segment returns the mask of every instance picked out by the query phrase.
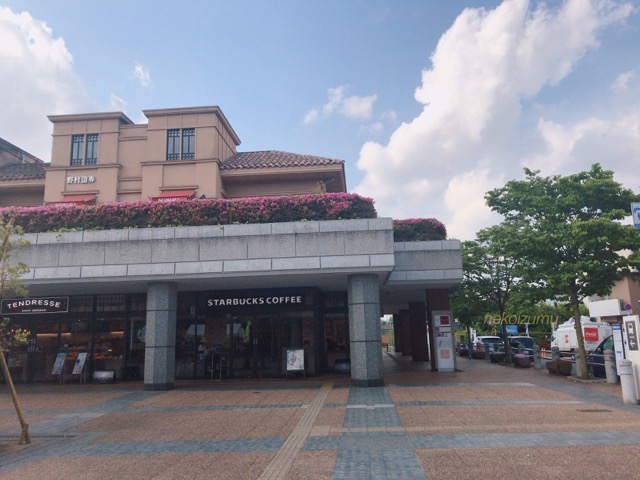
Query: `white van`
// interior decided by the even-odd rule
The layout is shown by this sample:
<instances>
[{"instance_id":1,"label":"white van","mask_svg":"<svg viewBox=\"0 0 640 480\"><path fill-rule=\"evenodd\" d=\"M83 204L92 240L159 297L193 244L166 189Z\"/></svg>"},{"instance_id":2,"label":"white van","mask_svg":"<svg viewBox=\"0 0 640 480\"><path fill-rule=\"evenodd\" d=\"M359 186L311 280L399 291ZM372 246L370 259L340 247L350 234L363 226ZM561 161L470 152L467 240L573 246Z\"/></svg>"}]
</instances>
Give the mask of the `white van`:
<instances>
[{"instance_id":1,"label":"white van","mask_svg":"<svg viewBox=\"0 0 640 480\"><path fill-rule=\"evenodd\" d=\"M594 351L603 340L612 334L612 328L608 323L592 321L589 317L584 316L580 318L584 339L585 350L588 352ZM568 321L558 326L557 330L552 334L551 347L557 346L560 351L572 352L578 349L574 318L570 318Z\"/></svg>"}]
</instances>

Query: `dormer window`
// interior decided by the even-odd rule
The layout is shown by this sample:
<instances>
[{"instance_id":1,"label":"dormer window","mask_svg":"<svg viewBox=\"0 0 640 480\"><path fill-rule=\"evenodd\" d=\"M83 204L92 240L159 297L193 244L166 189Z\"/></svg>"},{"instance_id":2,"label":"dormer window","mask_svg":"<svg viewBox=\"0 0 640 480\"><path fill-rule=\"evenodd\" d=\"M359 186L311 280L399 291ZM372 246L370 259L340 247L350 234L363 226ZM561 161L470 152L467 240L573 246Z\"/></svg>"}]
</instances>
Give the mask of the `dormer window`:
<instances>
[{"instance_id":1,"label":"dormer window","mask_svg":"<svg viewBox=\"0 0 640 480\"><path fill-rule=\"evenodd\" d=\"M70 164L71 166L92 165L96 165L98 158L98 148L99 134L88 134L86 135L73 135L72 138L71 159Z\"/></svg>"},{"instance_id":2,"label":"dormer window","mask_svg":"<svg viewBox=\"0 0 640 480\"><path fill-rule=\"evenodd\" d=\"M171 129L167 131L167 160L187 160L195 158L195 128L189 128L187 129Z\"/></svg>"}]
</instances>

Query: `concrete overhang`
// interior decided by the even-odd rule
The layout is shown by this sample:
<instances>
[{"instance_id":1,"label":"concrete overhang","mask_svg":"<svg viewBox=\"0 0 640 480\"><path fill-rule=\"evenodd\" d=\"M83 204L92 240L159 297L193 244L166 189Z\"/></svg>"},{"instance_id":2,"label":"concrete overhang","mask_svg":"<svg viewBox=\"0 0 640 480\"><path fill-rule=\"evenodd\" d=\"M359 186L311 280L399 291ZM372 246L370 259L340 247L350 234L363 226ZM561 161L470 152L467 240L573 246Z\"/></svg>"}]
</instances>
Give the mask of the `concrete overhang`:
<instances>
[{"instance_id":1,"label":"concrete overhang","mask_svg":"<svg viewBox=\"0 0 640 480\"><path fill-rule=\"evenodd\" d=\"M179 291L190 291L301 287L317 287L324 291L346 291L348 276L356 274L376 274L379 278L382 309L424 300L426 288L447 288L458 283L462 277L460 243L455 241L394 243L391 218L374 219L208 226L28 234L24 237L32 244L20 252L16 259L27 264L32 270L22 278L32 296L146 292L148 282L167 281L176 282Z\"/></svg>"}]
</instances>

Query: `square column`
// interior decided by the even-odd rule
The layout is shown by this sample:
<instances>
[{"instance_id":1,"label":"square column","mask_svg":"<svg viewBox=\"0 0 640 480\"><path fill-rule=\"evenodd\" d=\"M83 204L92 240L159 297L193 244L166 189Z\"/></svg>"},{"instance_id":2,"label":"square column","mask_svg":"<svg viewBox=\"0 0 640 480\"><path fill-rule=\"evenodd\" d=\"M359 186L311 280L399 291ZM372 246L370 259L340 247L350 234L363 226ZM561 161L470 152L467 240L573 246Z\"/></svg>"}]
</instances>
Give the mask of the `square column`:
<instances>
[{"instance_id":1,"label":"square column","mask_svg":"<svg viewBox=\"0 0 640 480\"><path fill-rule=\"evenodd\" d=\"M368 387L380 386L384 385L382 360L381 337L379 286L378 276L374 274L363 274L348 276L348 297L351 364L351 375L353 386Z\"/></svg>"},{"instance_id":2,"label":"square column","mask_svg":"<svg viewBox=\"0 0 640 480\"><path fill-rule=\"evenodd\" d=\"M175 371L176 314L177 306L177 288L175 283L167 282L148 283L147 296L147 308L144 376L144 389L154 391L174 389Z\"/></svg>"},{"instance_id":3,"label":"square column","mask_svg":"<svg viewBox=\"0 0 640 480\"><path fill-rule=\"evenodd\" d=\"M412 359L414 361L429 361L429 356L427 342L427 326L426 307L425 302L410 302L409 305L410 327L410 332Z\"/></svg>"},{"instance_id":4,"label":"square column","mask_svg":"<svg viewBox=\"0 0 640 480\"><path fill-rule=\"evenodd\" d=\"M394 341L395 344L394 349L396 353L401 353L403 349L403 339L401 335L400 314L393 314L393 319Z\"/></svg>"},{"instance_id":5,"label":"square column","mask_svg":"<svg viewBox=\"0 0 640 480\"><path fill-rule=\"evenodd\" d=\"M411 327L410 320L409 310L401 309L399 315L398 314L400 325L399 329L402 340L402 349L400 353L404 356L408 356L412 355Z\"/></svg>"}]
</instances>

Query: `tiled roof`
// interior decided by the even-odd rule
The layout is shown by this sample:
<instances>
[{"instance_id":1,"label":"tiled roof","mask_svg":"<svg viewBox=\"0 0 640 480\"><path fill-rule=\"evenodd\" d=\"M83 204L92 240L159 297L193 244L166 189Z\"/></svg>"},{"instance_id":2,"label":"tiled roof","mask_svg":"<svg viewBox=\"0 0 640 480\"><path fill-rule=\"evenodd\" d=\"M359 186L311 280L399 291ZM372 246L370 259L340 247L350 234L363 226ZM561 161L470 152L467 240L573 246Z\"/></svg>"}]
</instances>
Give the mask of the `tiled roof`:
<instances>
[{"instance_id":1,"label":"tiled roof","mask_svg":"<svg viewBox=\"0 0 640 480\"><path fill-rule=\"evenodd\" d=\"M45 176L44 164L39 162L35 163L24 163L9 165L4 167L0 167L0 181L27 180L36 180L40 179L44 180Z\"/></svg>"},{"instance_id":2,"label":"tiled roof","mask_svg":"<svg viewBox=\"0 0 640 480\"><path fill-rule=\"evenodd\" d=\"M220 170L252 169L275 168L318 166L339 165L343 165L345 161L336 159L278 151L276 150L269 151L247 152L238 153L226 160L220 163Z\"/></svg>"}]
</instances>

